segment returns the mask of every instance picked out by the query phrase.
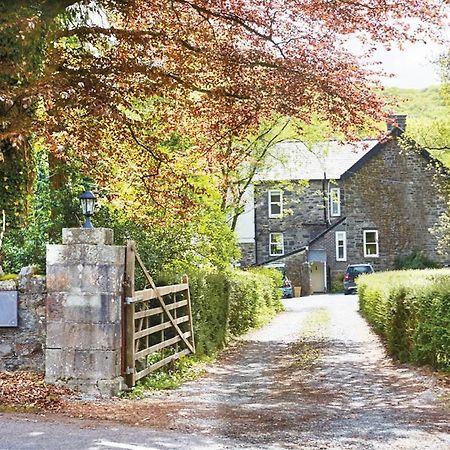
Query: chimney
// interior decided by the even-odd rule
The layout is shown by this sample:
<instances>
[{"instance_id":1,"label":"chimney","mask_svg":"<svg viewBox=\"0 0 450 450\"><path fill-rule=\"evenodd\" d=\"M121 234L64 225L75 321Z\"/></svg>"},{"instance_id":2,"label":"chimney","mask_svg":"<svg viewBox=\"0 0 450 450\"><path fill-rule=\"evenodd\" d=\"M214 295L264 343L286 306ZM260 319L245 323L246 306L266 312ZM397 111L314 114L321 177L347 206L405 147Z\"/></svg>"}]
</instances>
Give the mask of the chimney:
<instances>
[{"instance_id":1,"label":"chimney","mask_svg":"<svg viewBox=\"0 0 450 450\"><path fill-rule=\"evenodd\" d=\"M406 123L407 115L405 114L390 114L387 120L387 131L390 132L395 128L402 130L400 131L405 131L406 129Z\"/></svg>"}]
</instances>

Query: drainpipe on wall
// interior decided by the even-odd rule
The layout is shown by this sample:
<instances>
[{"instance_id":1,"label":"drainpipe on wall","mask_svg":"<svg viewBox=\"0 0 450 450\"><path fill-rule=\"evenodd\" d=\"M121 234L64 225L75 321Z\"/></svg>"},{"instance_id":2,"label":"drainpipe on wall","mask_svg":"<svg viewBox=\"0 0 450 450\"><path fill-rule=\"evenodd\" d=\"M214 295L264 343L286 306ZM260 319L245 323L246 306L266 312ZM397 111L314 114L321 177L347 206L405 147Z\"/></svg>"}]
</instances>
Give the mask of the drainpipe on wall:
<instances>
[{"instance_id":1,"label":"drainpipe on wall","mask_svg":"<svg viewBox=\"0 0 450 450\"><path fill-rule=\"evenodd\" d=\"M326 179L327 181L326 172L324 172L324 177L322 183L323 202L324 216L324 221L325 225L328 225L328 216L327 211L328 213L327 202L328 199L326 187L327 184Z\"/></svg>"}]
</instances>

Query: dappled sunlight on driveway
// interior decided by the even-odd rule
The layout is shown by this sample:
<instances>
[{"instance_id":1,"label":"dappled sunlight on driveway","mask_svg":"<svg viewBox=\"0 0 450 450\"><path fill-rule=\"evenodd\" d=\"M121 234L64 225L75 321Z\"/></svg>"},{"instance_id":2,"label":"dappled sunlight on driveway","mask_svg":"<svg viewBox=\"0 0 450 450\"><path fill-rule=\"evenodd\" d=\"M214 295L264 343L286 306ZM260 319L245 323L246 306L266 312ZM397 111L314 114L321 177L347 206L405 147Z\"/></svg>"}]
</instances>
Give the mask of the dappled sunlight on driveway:
<instances>
[{"instance_id":1,"label":"dappled sunlight on driveway","mask_svg":"<svg viewBox=\"0 0 450 450\"><path fill-rule=\"evenodd\" d=\"M395 364L387 356L377 336L368 327L357 311L357 296L320 295L285 301L286 312L275 318L269 326L251 333L225 354L221 361L211 368L209 375L200 381L187 383L180 391L174 394L192 415L182 414L185 424L202 432L223 435L253 444L266 445L273 443L293 445L303 443L304 448L325 448L333 443L331 448L414 448L447 449L450 443L448 432L450 413L437 398L445 389L437 385L432 378Z\"/></svg>"},{"instance_id":2,"label":"dappled sunlight on driveway","mask_svg":"<svg viewBox=\"0 0 450 450\"><path fill-rule=\"evenodd\" d=\"M218 361L208 367L206 375L200 379L185 383L179 390L147 394L145 399L98 401L87 416L94 425L101 419L127 424L144 434L144 440L124 440L107 435L90 448L158 449L171 448L194 449L213 448L268 450L290 449L409 450L448 450L450 446L450 411L448 404L450 389L430 375L395 363L387 356L379 339L369 328L358 312L357 296L318 295L310 297L285 300L286 311L274 318L270 324L239 339L221 355ZM168 435L158 433L157 445L144 445L145 433L157 433L156 429ZM91 408L93 403L81 405L79 412ZM122 443L130 447L113 447ZM71 413L76 414L76 404Z\"/></svg>"}]
</instances>

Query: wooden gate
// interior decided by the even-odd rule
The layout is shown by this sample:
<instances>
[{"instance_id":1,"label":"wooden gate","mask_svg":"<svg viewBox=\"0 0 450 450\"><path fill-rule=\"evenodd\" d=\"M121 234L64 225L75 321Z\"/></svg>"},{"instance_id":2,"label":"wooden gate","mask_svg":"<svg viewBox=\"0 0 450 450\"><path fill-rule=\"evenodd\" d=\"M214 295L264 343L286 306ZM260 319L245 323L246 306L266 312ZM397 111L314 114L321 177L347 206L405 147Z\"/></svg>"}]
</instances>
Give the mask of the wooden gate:
<instances>
[{"instance_id":1,"label":"wooden gate","mask_svg":"<svg viewBox=\"0 0 450 450\"><path fill-rule=\"evenodd\" d=\"M138 254L134 241L128 241L126 252L126 264L124 288L123 315L123 337L122 368L124 377L129 388L133 387L139 379L189 353L195 353L195 347L190 296L188 278L184 276L181 283L176 285L157 287ZM136 260L149 288L135 292L135 270Z\"/></svg>"}]
</instances>

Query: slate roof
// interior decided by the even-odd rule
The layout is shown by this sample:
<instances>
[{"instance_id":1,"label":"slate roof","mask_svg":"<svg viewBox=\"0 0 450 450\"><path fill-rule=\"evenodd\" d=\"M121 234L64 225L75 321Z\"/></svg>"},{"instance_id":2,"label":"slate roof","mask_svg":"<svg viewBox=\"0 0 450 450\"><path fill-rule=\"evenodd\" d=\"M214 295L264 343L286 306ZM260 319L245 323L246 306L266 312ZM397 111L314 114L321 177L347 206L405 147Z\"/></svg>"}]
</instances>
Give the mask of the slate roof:
<instances>
[{"instance_id":1,"label":"slate roof","mask_svg":"<svg viewBox=\"0 0 450 450\"><path fill-rule=\"evenodd\" d=\"M310 151L302 141L285 141L274 145L272 150L267 160L267 167L259 172L256 177L257 181L305 180L323 179L326 172L326 179L338 179L351 168L375 147L379 144L379 140L369 139L351 143L342 143L338 141L330 141L317 144Z\"/></svg>"}]
</instances>

